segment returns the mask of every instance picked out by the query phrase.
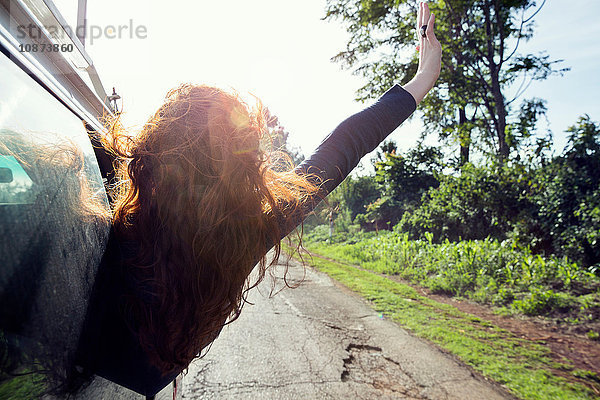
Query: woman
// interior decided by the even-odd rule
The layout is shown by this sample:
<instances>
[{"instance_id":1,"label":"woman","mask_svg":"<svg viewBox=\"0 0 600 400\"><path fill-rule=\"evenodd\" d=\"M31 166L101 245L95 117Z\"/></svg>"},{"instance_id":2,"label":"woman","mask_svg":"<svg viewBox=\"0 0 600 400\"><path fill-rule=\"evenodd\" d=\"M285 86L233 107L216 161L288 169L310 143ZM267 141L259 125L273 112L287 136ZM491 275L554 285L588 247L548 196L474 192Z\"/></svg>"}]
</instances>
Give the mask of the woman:
<instances>
[{"instance_id":1,"label":"woman","mask_svg":"<svg viewBox=\"0 0 600 400\"><path fill-rule=\"evenodd\" d=\"M216 338L225 323L239 316L245 291L263 278L267 267L266 252L275 247L275 263L280 249L280 240L299 224L308 211L340 183L366 153L370 152L405 119L433 86L440 72L441 49L433 30L435 19L423 2L419 10L417 26L420 40L419 66L416 76L404 86L394 86L374 105L346 120L327 137L312 156L293 171L278 172L270 168L268 158L259 147L264 125L260 110L252 111L235 96L212 87L185 85L171 91L163 104L136 138L129 140L116 124L104 144L117 156L119 181L115 195L114 234L104 264L105 276L99 285L99 298L112 300L96 309L95 314L111 315L91 329L104 330L92 343L98 354L92 364L99 373L143 393L153 392L142 382L151 369L159 382L170 379L188 366L191 361ZM258 280L250 286L247 276L258 262ZM144 358L151 367L145 369L130 360ZM129 375L126 383L118 374Z\"/></svg>"}]
</instances>

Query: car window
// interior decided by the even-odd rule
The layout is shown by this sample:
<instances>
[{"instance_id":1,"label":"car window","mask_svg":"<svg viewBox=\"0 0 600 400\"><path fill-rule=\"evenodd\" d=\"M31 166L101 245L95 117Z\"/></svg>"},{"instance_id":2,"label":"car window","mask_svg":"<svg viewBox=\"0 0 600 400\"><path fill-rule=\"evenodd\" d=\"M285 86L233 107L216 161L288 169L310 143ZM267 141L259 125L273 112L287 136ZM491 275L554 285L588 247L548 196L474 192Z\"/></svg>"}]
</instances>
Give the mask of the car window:
<instances>
[{"instance_id":1,"label":"car window","mask_svg":"<svg viewBox=\"0 0 600 400\"><path fill-rule=\"evenodd\" d=\"M92 146L83 121L8 58L0 52L0 312L0 398L15 388L32 391L23 398L36 398L40 392L66 379L73 367L72 363L98 266L105 248L109 231L108 202Z\"/></svg>"}]
</instances>

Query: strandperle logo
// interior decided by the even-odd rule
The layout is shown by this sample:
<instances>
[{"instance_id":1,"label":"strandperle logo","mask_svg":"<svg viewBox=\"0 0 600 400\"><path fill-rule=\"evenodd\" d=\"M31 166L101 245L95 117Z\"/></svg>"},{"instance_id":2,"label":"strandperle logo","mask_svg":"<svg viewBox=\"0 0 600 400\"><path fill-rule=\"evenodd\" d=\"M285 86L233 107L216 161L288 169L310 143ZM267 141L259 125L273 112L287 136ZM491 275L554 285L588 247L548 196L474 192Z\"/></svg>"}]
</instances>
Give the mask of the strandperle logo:
<instances>
[{"instance_id":1,"label":"strandperle logo","mask_svg":"<svg viewBox=\"0 0 600 400\"><path fill-rule=\"evenodd\" d=\"M78 26L74 29L69 26L64 27L60 26L49 25L42 28L34 24L22 25L17 26L17 38L22 39L28 37L35 39L45 36L43 28L53 37L61 36L65 30L71 37L84 36L88 40L90 45L96 40L101 38L106 39L147 39L147 27L144 25L135 25L131 18L127 24L99 26L98 25Z\"/></svg>"}]
</instances>

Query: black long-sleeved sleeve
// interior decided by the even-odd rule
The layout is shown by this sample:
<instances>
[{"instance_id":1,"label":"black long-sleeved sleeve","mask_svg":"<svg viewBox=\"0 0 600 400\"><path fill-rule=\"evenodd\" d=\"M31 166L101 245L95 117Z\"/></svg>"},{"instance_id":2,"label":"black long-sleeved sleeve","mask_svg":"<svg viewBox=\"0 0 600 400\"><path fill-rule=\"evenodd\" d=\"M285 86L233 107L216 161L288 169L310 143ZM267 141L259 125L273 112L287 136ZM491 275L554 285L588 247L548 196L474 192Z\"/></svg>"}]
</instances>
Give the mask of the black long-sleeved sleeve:
<instances>
[{"instance_id":1,"label":"black long-sleeved sleeve","mask_svg":"<svg viewBox=\"0 0 600 400\"><path fill-rule=\"evenodd\" d=\"M364 155L372 151L405 120L413 113L416 108L415 98L399 85L395 85L372 105L348 118L341 123L325 138L312 155L296 168L295 173L307 175L312 182L320 186L320 190L301 209L281 222L281 233L283 237L296 227L309 212L313 210L324 197L339 185L356 166Z\"/></svg>"}]
</instances>

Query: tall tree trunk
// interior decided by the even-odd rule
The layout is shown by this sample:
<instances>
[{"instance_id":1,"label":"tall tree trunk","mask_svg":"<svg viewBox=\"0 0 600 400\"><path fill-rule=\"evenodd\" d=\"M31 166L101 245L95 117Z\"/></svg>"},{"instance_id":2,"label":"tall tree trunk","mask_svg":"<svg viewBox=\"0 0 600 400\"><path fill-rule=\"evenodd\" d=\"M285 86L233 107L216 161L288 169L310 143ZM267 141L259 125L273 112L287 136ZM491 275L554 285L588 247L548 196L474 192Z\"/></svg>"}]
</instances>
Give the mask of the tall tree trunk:
<instances>
[{"instance_id":1,"label":"tall tree trunk","mask_svg":"<svg viewBox=\"0 0 600 400\"><path fill-rule=\"evenodd\" d=\"M496 135L498 139L498 156L501 161L505 161L508 157L509 153L509 149L506 140L506 107L504 98L501 89L499 81L499 75L502 63L503 52L501 51L498 64L495 60L494 40L492 30L492 23L490 10L492 5L489 0L484 8L487 42L487 60L489 65L491 80L491 89L494 102L494 109L495 113L494 124L496 131ZM504 46L503 38L501 34L499 48L502 50ZM496 17L498 24L502 24L501 18L497 14ZM498 14L498 7L494 11Z\"/></svg>"},{"instance_id":2,"label":"tall tree trunk","mask_svg":"<svg viewBox=\"0 0 600 400\"><path fill-rule=\"evenodd\" d=\"M502 94L498 78L498 72L496 67L496 71L492 71L492 92L494 99L497 122L496 126L498 142L498 156L501 161L505 161L509 155L509 149L506 140L506 111L505 100Z\"/></svg>"},{"instance_id":3,"label":"tall tree trunk","mask_svg":"<svg viewBox=\"0 0 600 400\"><path fill-rule=\"evenodd\" d=\"M459 107L458 135L460 150L460 166L462 166L469 162L471 135L470 130L465 129L465 125L468 121L467 120L465 107L464 105ZM458 12L455 11L450 4L449 6L451 13L449 20L450 21L452 36L452 43L456 40L460 40L462 35L461 28L464 16L464 10L462 9ZM456 58L456 65L459 67L455 69L453 65L450 65L450 69L454 77L458 77L464 82L466 78L464 70L464 60L463 53L455 50L454 54Z\"/></svg>"},{"instance_id":4,"label":"tall tree trunk","mask_svg":"<svg viewBox=\"0 0 600 400\"><path fill-rule=\"evenodd\" d=\"M470 144L471 138L470 131L464 131L460 130L459 136L460 148L460 166L462 166L469 162ZM462 128L465 125L467 121L465 108L461 107L459 110L459 123Z\"/></svg>"}]
</instances>

